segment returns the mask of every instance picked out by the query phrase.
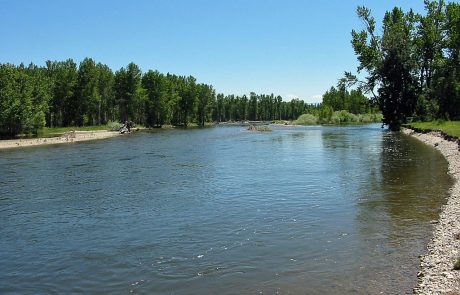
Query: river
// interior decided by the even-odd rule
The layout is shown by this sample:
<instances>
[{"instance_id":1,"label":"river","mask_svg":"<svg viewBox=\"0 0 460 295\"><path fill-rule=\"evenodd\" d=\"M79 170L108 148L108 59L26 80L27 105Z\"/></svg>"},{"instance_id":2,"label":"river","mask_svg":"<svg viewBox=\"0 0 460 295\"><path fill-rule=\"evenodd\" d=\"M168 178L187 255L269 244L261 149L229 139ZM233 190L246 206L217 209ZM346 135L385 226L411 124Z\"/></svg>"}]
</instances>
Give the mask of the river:
<instances>
[{"instance_id":1,"label":"river","mask_svg":"<svg viewBox=\"0 0 460 295\"><path fill-rule=\"evenodd\" d=\"M431 220L435 220L453 182L447 174L447 162L438 151L402 134L385 131L377 125L341 127L304 127L274 126L272 132L250 132L239 126L181 130L158 130L91 142L0 151L0 294L100 293L123 294L335 294L410 294L416 282L419 260L431 236Z\"/></svg>"}]
</instances>

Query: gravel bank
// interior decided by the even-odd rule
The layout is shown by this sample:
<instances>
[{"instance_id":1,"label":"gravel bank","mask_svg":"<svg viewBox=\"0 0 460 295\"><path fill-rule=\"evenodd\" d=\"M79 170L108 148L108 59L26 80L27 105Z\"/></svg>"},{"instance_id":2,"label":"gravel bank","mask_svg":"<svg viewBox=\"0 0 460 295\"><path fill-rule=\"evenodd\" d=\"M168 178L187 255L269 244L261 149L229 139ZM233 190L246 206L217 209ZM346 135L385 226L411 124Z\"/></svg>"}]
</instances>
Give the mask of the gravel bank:
<instances>
[{"instance_id":1,"label":"gravel bank","mask_svg":"<svg viewBox=\"0 0 460 295\"><path fill-rule=\"evenodd\" d=\"M460 271L452 269L454 264L460 254L460 165L460 155L459 146L457 142L445 140L440 132L432 132L424 134L415 132L409 129L404 129L403 132L416 138L429 145L433 146L441 152L448 161L449 165L449 172L455 180L455 184L450 191L450 196L447 202L443 207L438 221L433 221L434 225L433 236L427 247L427 253L421 257L421 270L418 275L419 279L418 285L414 290L414 294L460 294Z\"/></svg>"},{"instance_id":2,"label":"gravel bank","mask_svg":"<svg viewBox=\"0 0 460 295\"><path fill-rule=\"evenodd\" d=\"M17 148L33 146L44 145L61 144L78 142L92 140L103 139L112 137L120 135L120 133L115 131L106 131L102 130L100 131L78 131L65 133L64 135L58 137L46 138L20 139L6 140L0 140L0 150L3 149Z\"/></svg>"}]
</instances>

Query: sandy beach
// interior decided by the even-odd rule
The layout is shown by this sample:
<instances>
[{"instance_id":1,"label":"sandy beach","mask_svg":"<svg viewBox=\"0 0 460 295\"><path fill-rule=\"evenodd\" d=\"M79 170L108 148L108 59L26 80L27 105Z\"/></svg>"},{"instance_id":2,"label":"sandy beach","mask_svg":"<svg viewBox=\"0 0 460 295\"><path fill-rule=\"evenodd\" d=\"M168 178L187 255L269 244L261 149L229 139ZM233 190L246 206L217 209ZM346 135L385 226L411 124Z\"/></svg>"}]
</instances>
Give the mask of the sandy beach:
<instances>
[{"instance_id":1,"label":"sandy beach","mask_svg":"<svg viewBox=\"0 0 460 295\"><path fill-rule=\"evenodd\" d=\"M103 139L112 137L120 135L120 133L116 131L111 131L101 130L99 131L82 131L68 132L62 135L57 137L45 138L30 138L20 139L4 140L0 140L0 149L6 149L26 147L37 146L42 145L65 144L92 140Z\"/></svg>"},{"instance_id":2,"label":"sandy beach","mask_svg":"<svg viewBox=\"0 0 460 295\"><path fill-rule=\"evenodd\" d=\"M440 132L432 132L424 134L415 132L409 129L404 129L403 132L416 138L429 145L433 146L441 152L448 161L449 165L449 173L454 179L455 183L450 190L450 195L446 203L443 207L438 220L433 222L433 236L427 247L427 251L421 258L421 270L418 274L419 280L417 287L414 290L414 294L460 294L460 271L452 269L454 264L460 254L460 165L460 155L459 146L457 142L446 140Z\"/></svg>"}]
</instances>

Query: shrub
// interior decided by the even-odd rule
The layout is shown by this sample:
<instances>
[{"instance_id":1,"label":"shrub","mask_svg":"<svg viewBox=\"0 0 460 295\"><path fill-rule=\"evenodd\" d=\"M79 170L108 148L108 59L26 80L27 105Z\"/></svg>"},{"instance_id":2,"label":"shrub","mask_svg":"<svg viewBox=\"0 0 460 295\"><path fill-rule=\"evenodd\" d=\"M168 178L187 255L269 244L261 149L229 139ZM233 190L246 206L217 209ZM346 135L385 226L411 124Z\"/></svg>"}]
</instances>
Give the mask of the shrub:
<instances>
[{"instance_id":1,"label":"shrub","mask_svg":"<svg viewBox=\"0 0 460 295\"><path fill-rule=\"evenodd\" d=\"M335 124L348 123L357 123L359 122L358 117L357 115L350 113L345 110L341 110L343 111L337 111L333 113L331 119L331 123Z\"/></svg>"},{"instance_id":2,"label":"shrub","mask_svg":"<svg viewBox=\"0 0 460 295\"><path fill-rule=\"evenodd\" d=\"M311 114L302 114L295 122L294 120L294 124L299 125L316 125L318 122L318 118L315 116Z\"/></svg>"},{"instance_id":3,"label":"shrub","mask_svg":"<svg viewBox=\"0 0 460 295\"><path fill-rule=\"evenodd\" d=\"M109 121L107 124L107 128L111 131L118 131L123 125L123 124L116 122Z\"/></svg>"}]
</instances>

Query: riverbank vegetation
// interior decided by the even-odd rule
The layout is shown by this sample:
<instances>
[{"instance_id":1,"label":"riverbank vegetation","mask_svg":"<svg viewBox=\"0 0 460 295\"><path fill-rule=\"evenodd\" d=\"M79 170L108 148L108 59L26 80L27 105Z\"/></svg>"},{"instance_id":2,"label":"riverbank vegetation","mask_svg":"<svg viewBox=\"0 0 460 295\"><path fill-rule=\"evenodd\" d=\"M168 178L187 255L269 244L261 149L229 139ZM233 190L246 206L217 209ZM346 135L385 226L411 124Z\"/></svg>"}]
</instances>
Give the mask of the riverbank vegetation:
<instances>
[{"instance_id":1,"label":"riverbank vegetation","mask_svg":"<svg viewBox=\"0 0 460 295\"><path fill-rule=\"evenodd\" d=\"M299 125L331 124L335 125L357 123L369 123L382 122L382 116L378 109L377 105L372 102L364 95L360 89L348 91L343 83L339 82L338 87L331 87L323 96L322 103L313 108L309 108L306 113L297 118L293 123Z\"/></svg>"},{"instance_id":2,"label":"riverbank vegetation","mask_svg":"<svg viewBox=\"0 0 460 295\"><path fill-rule=\"evenodd\" d=\"M151 70L143 73L137 65L132 63L114 72L109 67L90 58L86 58L78 65L71 59L60 61L47 61L45 66L29 65L0 64L0 134L13 135L26 132L36 132L43 128L105 125L110 122L123 122L129 119L138 125L149 127L160 127L164 125L185 126L192 124L204 127L207 122L242 121L293 120L310 109L317 108L317 105L310 105L299 99L293 99L289 102L283 101L282 96L250 94L241 96L217 94L212 85L197 82L194 77L165 74Z\"/></svg>"},{"instance_id":3,"label":"riverbank vegetation","mask_svg":"<svg viewBox=\"0 0 460 295\"><path fill-rule=\"evenodd\" d=\"M352 30L352 45L359 62L358 76L346 71L340 82L349 87L354 87L366 94L378 105L383 115L383 123L393 130L399 130L402 124L410 117L416 120L427 121L439 119L448 120L460 120L460 4L453 2L447 3L443 0L430 1L425 0L425 11L424 15L415 13L411 10L406 12L397 7L385 13L382 24L381 33L376 28L376 21L367 7L358 7L357 14L364 24L364 29L358 31Z\"/></svg>"},{"instance_id":4,"label":"riverbank vegetation","mask_svg":"<svg viewBox=\"0 0 460 295\"><path fill-rule=\"evenodd\" d=\"M336 125L347 124L362 124L375 123L382 122L383 117L381 113L354 114L344 110L341 111L336 111L329 113L319 112L316 114L310 114L312 113L302 115L296 120L293 123L297 125L305 125L328 124Z\"/></svg>"},{"instance_id":5,"label":"riverbank vegetation","mask_svg":"<svg viewBox=\"0 0 460 295\"><path fill-rule=\"evenodd\" d=\"M440 131L449 136L451 136L456 138L460 138L460 121L444 121L438 120L440 121L422 122L415 122L408 124L407 123L407 127L424 132L439 131Z\"/></svg>"}]
</instances>

